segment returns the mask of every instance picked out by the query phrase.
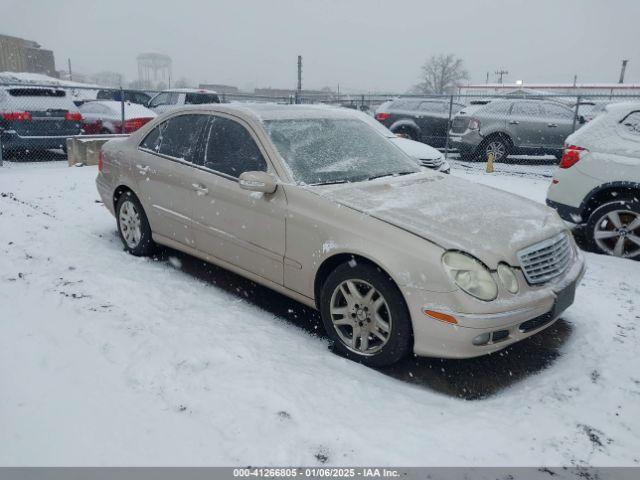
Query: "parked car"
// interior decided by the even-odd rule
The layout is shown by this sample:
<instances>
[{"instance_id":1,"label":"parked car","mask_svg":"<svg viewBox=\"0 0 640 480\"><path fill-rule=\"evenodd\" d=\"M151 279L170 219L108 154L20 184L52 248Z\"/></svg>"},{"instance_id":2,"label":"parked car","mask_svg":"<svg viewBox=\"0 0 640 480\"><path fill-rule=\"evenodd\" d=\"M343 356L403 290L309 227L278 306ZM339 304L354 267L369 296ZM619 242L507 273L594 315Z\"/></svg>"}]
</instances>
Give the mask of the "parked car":
<instances>
[{"instance_id":1,"label":"parked car","mask_svg":"<svg viewBox=\"0 0 640 480\"><path fill-rule=\"evenodd\" d=\"M0 87L0 138L3 151L12 151L24 149L61 149L66 152L66 139L70 137L81 133L82 116L65 90L54 88L22 86L18 87Z\"/></svg>"},{"instance_id":2,"label":"parked car","mask_svg":"<svg viewBox=\"0 0 640 480\"><path fill-rule=\"evenodd\" d=\"M509 99L497 99L470 112L465 108L453 117L450 133L450 142L452 147L458 149L463 159L486 159L491 153L495 161L503 160L510 154L552 154L560 159L565 139L572 133L574 124L574 113L572 109L558 102L543 100ZM576 128L580 126L580 122L576 122Z\"/></svg>"},{"instance_id":3,"label":"parked car","mask_svg":"<svg viewBox=\"0 0 640 480\"><path fill-rule=\"evenodd\" d=\"M147 93L135 90L123 90L124 96L124 100L127 102L143 105L147 105L152 97ZM120 90L114 89L105 89L97 92L96 98L99 100L108 100L121 101L121 94Z\"/></svg>"},{"instance_id":4,"label":"parked car","mask_svg":"<svg viewBox=\"0 0 640 480\"><path fill-rule=\"evenodd\" d=\"M570 222L581 225L592 248L598 252L621 257L640 259L640 103L609 104L603 113L566 139L564 154L547 193L547 204L556 209L562 218Z\"/></svg>"},{"instance_id":5,"label":"parked car","mask_svg":"<svg viewBox=\"0 0 640 480\"><path fill-rule=\"evenodd\" d=\"M375 128L383 135L389 139L406 153L417 161L419 165L428 168L444 173L450 174L450 164L445 159L443 154L436 149L424 143L418 142L396 135L381 123L366 113L361 113L360 117Z\"/></svg>"},{"instance_id":6,"label":"parked car","mask_svg":"<svg viewBox=\"0 0 640 480\"><path fill-rule=\"evenodd\" d=\"M94 101L85 103L79 108L83 116L83 129L85 134L108 134L131 133L135 131L151 120L156 117L156 113L141 105L124 102L125 112L124 132L122 128L122 105L120 101L107 101Z\"/></svg>"},{"instance_id":7,"label":"parked car","mask_svg":"<svg viewBox=\"0 0 640 480\"><path fill-rule=\"evenodd\" d=\"M153 97L149 102L147 106L156 113L162 113L166 111L180 106L187 105L207 104L220 103L220 99L218 95L215 91L202 89L189 89L184 88L180 89L174 89L162 91Z\"/></svg>"},{"instance_id":8,"label":"parked car","mask_svg":"<svg viewBox=\"0 0 640 480\"><path fill-rule=\"evenodd\" d=\"M504 348L549 326L573 302L575 289L583 271L583 260L566 226L553 210L521 197L422 168L349 110L291 105L205 105L169 111L127 137L109 141L103 147L96 184L105 206L115 216L124 249L135 255L150 255L155 243L167 245L234 271L318 310L337 352L368 365L392 364L412 352L418 355L459 358L479 356Z\"/></svg>"},{"instance_id":9,"label":"parked car","mask_svg":"<svg viewBox=\"0 0 640 480\"><path fill-rule=\"evenodd\" d=\"M375 118L395 133L404 135L411 140L423 142L433 147L442 148L446 146L446 139L449 122L450 101L437 98L401 98L394 99L386 108L378 108ZM454 114L465 105L453 102L452 109Z\"/></svg>"}]
</instances>

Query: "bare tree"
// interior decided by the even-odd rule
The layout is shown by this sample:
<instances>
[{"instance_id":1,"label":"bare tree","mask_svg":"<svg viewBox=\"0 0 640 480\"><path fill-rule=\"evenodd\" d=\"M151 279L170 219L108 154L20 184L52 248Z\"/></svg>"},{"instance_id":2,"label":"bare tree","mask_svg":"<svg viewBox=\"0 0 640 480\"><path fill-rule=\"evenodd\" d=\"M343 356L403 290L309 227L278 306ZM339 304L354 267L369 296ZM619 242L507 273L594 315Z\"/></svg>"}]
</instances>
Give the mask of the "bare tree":
<instances>
[{"instance_id":1,"label":"bare tree","mask_svg":"<svg viewBox=\"0 0 640 480\"><path fill-rule=\"evenodd\" d=\"M453 92L456 86L461 80L468 79L468 74L464 67L464 61L452 54L440 54L431 56L422 67L422 81L414 87L413 91L417 93L428 94L441 94Z\"/></svg>"}]
</instances>

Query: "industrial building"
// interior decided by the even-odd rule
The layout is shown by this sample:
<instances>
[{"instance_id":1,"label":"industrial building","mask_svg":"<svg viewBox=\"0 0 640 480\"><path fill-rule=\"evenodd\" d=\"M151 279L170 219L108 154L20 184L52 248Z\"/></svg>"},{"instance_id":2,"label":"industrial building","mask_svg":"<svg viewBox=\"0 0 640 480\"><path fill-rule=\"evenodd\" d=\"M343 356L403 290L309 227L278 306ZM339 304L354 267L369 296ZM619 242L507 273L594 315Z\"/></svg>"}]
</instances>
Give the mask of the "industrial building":
<instances>
[{"instance_id":1,"label":"industrial building","mask_svg":"<svg viewBox=\"0 0 640 480\"><path fill-rule=\"evenodd\" d=\"M55 63L53 51L42 48L37 42L16 37L4 35L0 35L0 71L38 73L54 77L58 77L55 67Z\"/></svg>"}]
</instances>

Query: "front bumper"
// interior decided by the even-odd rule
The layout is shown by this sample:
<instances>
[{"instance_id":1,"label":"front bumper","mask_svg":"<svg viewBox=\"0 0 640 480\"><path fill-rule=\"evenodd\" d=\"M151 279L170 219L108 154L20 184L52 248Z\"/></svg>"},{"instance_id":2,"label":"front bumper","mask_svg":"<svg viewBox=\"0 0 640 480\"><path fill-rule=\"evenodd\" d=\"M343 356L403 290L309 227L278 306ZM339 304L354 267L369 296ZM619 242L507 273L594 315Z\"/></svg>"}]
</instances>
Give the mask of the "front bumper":
<instances>
[{"instance_id":1,"label":"front bumper","mask_svg":"<svg viewBox=\"0 0 640 480\"><path fill-rule=\"evenodd\" d=\"M503 303L498 300L490 303L496 311L478 314L447 310L442 307L452 294L429 294L429 300L425 301L425 292L417 289L403 289L411 314L414 337L414 353L419 356L447 358L471 358L495 352L537 333L553 324L569 305L558 301L558 295L569 288L577 286L585 271L584 257L577 251L574 263L563 276L533 291L521 292L522 299L515 308L500 310ZM426 308L446 313L456 318L458 325L433 318L423 313ZM475 345L473 340L484 334L488 334L490 339L486 344Z\"/></svg>"}]
</instances>

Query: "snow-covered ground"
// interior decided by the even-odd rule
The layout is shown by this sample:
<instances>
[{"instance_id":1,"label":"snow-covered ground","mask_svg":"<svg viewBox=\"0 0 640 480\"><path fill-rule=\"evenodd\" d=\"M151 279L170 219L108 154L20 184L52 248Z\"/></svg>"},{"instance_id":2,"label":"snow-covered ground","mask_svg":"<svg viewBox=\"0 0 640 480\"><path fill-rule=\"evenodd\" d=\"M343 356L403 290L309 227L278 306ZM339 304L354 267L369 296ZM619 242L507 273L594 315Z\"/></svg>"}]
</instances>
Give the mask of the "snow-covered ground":
<instances>
[{"instance_id":1,"label":"snow-covered ground","mask_svg":"<svg viewBox=\"0 0 640 480\"><path fill-rule=\"evenodd\" d=\"M97 199L94 167L68 168L65 163L6 163L0 170L0 465L369 465L640 465L640 268L637 262L587 254L588 269L574 304L554 327L498 354L473 360L410 359L395 368L377 371L340 358L329 351L315 312L225 271L171 251L155 259L138 259L124 253L116 233L114 220ZM466 168L456 163L454 174L543 201L548 180L543 167L528 166L532 174L504 173L484 174L479 165Z\"/></svg>"}]
</instances>

